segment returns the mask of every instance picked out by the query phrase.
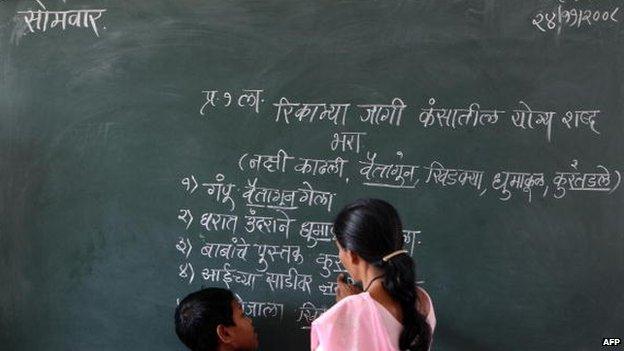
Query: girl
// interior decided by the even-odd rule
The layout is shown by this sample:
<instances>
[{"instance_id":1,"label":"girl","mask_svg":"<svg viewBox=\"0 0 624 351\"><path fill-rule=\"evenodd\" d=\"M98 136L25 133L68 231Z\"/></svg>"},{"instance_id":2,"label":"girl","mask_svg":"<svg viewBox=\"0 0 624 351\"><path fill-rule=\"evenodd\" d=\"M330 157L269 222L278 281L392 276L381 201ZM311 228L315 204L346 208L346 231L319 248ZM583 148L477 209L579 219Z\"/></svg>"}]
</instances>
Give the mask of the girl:
<instances>
[{"instance_id":1,"label":"girl","mask_svg":"<svg viewBox=\"0 0 624 351\"><path fill-rule=\"evenodd\" d=\"M429 350L436 321L431 299L423 289L417 288L414 261L403 247L404 241L401 221L395 209L385 201L376 199L360 199L346 206L337 216L334 222L334 232L341 262L354 280L362 282L363 291L345 282L339 276L337 292L337 303L312 323L311 338L312 351L342 351L346 350L369 351L395 351L399 350L424 351Z\"/></svg>"}]
</instances>

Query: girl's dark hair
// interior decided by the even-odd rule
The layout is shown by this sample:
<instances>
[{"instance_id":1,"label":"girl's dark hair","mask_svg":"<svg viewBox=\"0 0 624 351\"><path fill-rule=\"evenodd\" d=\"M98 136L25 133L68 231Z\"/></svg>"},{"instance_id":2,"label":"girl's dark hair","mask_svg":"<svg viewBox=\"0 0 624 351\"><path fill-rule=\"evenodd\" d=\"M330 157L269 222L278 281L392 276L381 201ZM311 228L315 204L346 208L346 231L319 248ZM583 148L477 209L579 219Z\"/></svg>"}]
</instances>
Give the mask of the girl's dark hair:
<instances>
[{"instance_id":1,"label":"girl's dark hair","mask_svg":"<svg viewBox=\"0 0 624 351\"><path fill-rule=\"evenodd\" d=\"M216 330L218 325L234 326L232 304L235 299L234 295L230 290L219 288L206 288L190 294L183 299L177 307L175 311L175 325L176 333L181 341L192 351L210 351L217 350L219 341Z\"/></svg>"},{"instance_id":2,"label":"girl's dark hair","mask_svg":"<svg viewBox=\"0 0 624 351\"><path fill-rule=\"evenodd\" d=\"M381 259L387 255L403 248L404 241L401 221L397 212L393 206L383 200L375 199L359 199L343 208L334 221L334 232L337 240L342 247L356 253L367 262L382 269L384 276L382 283L393 299L399 303L402 311L403 329L400 335L399 346L401 350L418 351L428 350L431 340L431 330L424 316L419 313L416 308L418 301L415 266L413 259L407 254L401 254L393 257L386 262Z\"/></svg>"}]
</instances>

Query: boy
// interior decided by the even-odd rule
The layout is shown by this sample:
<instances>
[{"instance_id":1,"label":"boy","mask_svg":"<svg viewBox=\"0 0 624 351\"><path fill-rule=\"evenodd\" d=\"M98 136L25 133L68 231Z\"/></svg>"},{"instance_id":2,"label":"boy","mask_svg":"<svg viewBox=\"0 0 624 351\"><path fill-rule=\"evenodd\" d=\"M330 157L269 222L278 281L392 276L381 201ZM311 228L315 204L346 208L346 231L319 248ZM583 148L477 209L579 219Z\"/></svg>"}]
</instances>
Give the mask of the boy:
<instances>
[{"instance_id":1,"label":"boy","mask_svg":"<svg viewBox=\"0 0 624 351\"><path fill-rule=\"evenodd\" d=\"M253 326L251 318L245 316L241 304L230 290L219 288L206 288L190 294L181 301L175 312L175 321L176 333L181 341L192 351L225 351L229 350L244 351L253 351L258 349L258 339Z\"/></svg>"}]
</instances>

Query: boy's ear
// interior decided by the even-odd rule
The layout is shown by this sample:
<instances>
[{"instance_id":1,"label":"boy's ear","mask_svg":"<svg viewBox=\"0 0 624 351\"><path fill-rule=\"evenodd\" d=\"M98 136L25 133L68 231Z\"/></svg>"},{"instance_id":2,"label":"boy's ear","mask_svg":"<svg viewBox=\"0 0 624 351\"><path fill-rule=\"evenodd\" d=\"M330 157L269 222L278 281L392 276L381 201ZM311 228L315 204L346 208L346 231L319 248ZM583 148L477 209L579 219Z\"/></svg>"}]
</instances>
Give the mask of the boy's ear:
<instances>
[{"instance_id":1,"label":"boy's ear","mask_svg":"<svg viewBox=\"0 0 624 351\"><path fill-rule=\"evenodd\" d=\"M232 338L232 334L229 328L228 327L221 324L219 324L216 329L216 332L218 337L220 341L220 343L226 344L230 343Z\"/></svg>"}]
</instances>

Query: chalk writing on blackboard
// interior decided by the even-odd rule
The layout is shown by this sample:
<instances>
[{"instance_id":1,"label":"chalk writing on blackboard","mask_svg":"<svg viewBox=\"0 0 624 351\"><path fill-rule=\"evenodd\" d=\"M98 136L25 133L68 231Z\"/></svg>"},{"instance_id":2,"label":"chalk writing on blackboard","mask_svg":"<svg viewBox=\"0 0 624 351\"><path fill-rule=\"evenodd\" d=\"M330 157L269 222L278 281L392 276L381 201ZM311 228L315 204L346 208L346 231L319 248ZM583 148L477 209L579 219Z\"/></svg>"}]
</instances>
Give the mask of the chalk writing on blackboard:
<instances>
[{"instance_id":1,"label":"chalk writing on blackboard","mask_svg":"<svg viewBox=\"0 0 624 351\"><path fill-rule=\"evenodd\" d=\"M269 262L281 261L283 263L301 265L304 261L304 257L301 252L301 247L298 245L281 245L259 244L253 244L257 251L258 260L257 261L259 267L255 269L259 272L266 272L269 267Z\"/></svg>"},{"instance_id":2,"label":"chalk writing on blackboard","mask_svg":"<svg viewBox=\"0 0 624 351\"><path fill-rule=\"evenodd\" d=\"M332 159L323 159L303 157L295 157L291 156L285 151L281 149L274 155L269 155L244 153L238 160L238 168L242 171L250 170L258 172L262 171L271 173L276 172L286 173L289 170L293 172L311 176L324 175L335 175L340 178L342 178L345 166L349 161L341 157L337 157ZM292 167L288 167L290 163L295 163Z\"/></svg>"},{"instance_id":3,"label":"chalk writing on blackboard","mask_svg":"<svg viewBox=\"0 0 624 351\"><path fill-rule=\"evenodd\" d=\"M264 275L262 274L254 273L232 268L232 266L228 261L220 268L203 268L201 271L201 275L204 281L215 282L222 282L227 288L231 288L232 285L239 285L245 287L249 287L253 290L255 288L256 280Z\"/></svg>"},{"instance_id":4,"label":"chalk writing on blackboard","mask_svg":"<svg viewBox=\"0 0 624 351\"><path fill-rule=\"evenodd\" d=\"M224 183L226 177L222 174L217 174L215 177L216 183L202 183L202 187L206 188L206 193L210 196L214 196L216 201L226 204L226 203L230 205L230 211L233 211L235 209L236 205L232 197L232 190L237 186L231 183Z\"/></svg>"},{"instance_id":5,"label":"chalk writing on blackboard","mask_svg":"<svg viewBox=\"0 0 624 351\"><path fill-rule=\"evenodd\" d=\"M568 192L602 192L606 194L611 194L619 188L621 181L621 172L617 170L609 170L605 165L597 165L597 172L563 171L556 171L548 175L544 172L524 171L517 170L513 171L503 170L496 172L490 177L490 189L500 192L498 199L502 201L508 201L516 191L526 194L529 203L533 200L534 189L539 188L543 199L550 195L556 199L563 199ZM360 161L360 174L364 179L362 184L367 186L393 188L403 190L412 190L420 186L422 177L426 175L426 179L421 186L428 186L435 185L444 188L453 187L473 187L479 196L483 196L488 189L483 183L488 174L481 170L472 170L461 168L447 168L438 161L433 161L427 166L380 162L376 160L377 153L367 153L367 161ZM426 171L419 175L420 170Z\"/></svg>"},{"instance_id":6,"label":"chalk writing on blackboard","mask_svg":"<svg viewBox=\"0 0 624 351\"><path fill-rule=\"evenodd\" d=\"M327 282L320 284L319 284L318 288L322 295L325 296L336 296L336 290L338 286L337 282L333 281L327 281Z\"/></svg>"},{"instance_id":7,"label":"chalk writing on blackboard","mask_svg":"<svg viewBox=\"0 0 624 351\"><path fill-rule=\"evenodd\" d=\"M600 24L611 23L619 23L618 17L619 7L614 7L607 9L569 8L565 8L566 3L572 1L559 0L559 4L554 9L537 12L532 18L531 23L537 31L544 32L552 31L556 30L559 31L563 28L582 28L595 26ZM578 0L573 2L578 4Z\"/></svg>"},{"instance_id":8,"label":"chalk writing on blackboard","mask_svg":"<svg viewBox=\"0 0 624 351\"><path fill-rule=\"evenodd\" d=\"M427 109L423 109L418 118L419 122L426 128L433 127L457 129L462 128L475 127L485 127L497 124L501 116L505 115L507 111L494 109L492 110L481 110L479 103L471 103L467 109L444 108L433 108L436 102L436 98L430 98L429 103L430 107ZM519 100L519 108L512 109L513 113L511 117L512 126L524 130L531 130L543 127L546 139L550 142L552 138L553 121L557 115L557 111L551 111L533 110L525 101ZM596 134L600 134L596 126L600 110L575 110L566 112L564 117L561 118L561 122L568 129L586 127Z\"/></svg>"},{"instance_id":9,"label":"chalk writing on blackboard","mask_svg":"<svg viewBox=\"0 0 624 351\"><path fill-rule=\"evenodd\" d=\"M602 192L610 194L614 192L619 186L621 182L621 175L620 171L611 171L601 164L596 167L597 172L581 172L575 169L574 171L557 171L553 181L555 186L554 193L555 198L560 199L564 197L567 192Z\"/></svg>"},{"instance_id":10,"label":"chalk writing on blackboard","mask_svg":"<svg viewBox=\"0 0 624 351\"><path fill-rule=\"evenodd\" d=\"M183 278L184 280L188 279L188 284L191 284L193 281L195 276L195 272L193 267L191 263L187 262L185 264L181 264L179 267L179 277Z\"/></svg>"},{"instance_id":11,"label":"chalk writing on blackboard","mask_svg":"<svg viewBox=\"0 0 624 351\"><path fill-rule=\"evenodd\" d=\"M189 209L179 209L178 219L184 223L186 227L187 230L193 222L193 218L192 213Z\"/></svg>"},{"instance_id":12,"label":"chalk writing on blackboard","mask_svg":"<svg viewBox=\"0 0 624 351\"><path fill-rule=\"evenodd\" d=\"M176 249L179 251L188 259L193 247L191 243L189 238L187 237L185 238L181 237L178 239L180 239L178 243L176 245Z\"/></svg>"},{"instance_id":13,"label":"chalk writing on blackboard","mask_svg":"<svg viewBox=\"0 0 624 351\"><path fill-rule=\"evenodd\" d=\"M526 193L528 197L528 201L531 202L534 187L540 188L544 188L543 192L544 196L546 195L548 190L543 173L517 172L502 171L495 174L492 183L492 188L501 192L501 196L498 198L503 201L506 201L510 199L513 191L520 191Z\"/></svg>"},{"instance_id":14,"label":"chalk writing on blackboard","mask_svg":"<svg viewBox=\"0 0 624 351\"><path fill-rule=\"evenodd\" d=\"M27 28L30 33L45 32L48 30L58 29L64 31L69 28L78 28L91 29L98 38L99 36L98 22L107 10L105 9L78 9L58 11L48 10L41 0L37 0L38 10L19 11L17 12L25 23Z\"/></svg>"},{"instance_id":15,"label":"chalk writing on blackboard","mask_svg":"<svg viewBox=\"0 0 624 351\"><path fill-rule=\"evenodd\" d=\"M202 214L200 222L200 225L204 227L206 231L225 231L223 230L231 231L233 234L236 233L236 229L238 221L238 216L234 215L218 213L211 212L207 212Z\"/></svg>"},{"instance_id":16,"label":"chalk writing on blackboard","mask_svg":"<svg viewBox=\"0 0 624 351\"><path fill-rule=\"evenodd\" d=\"M297 318L297 322L301 324L301 329L310 329L311 323L323 313L328 309L324 307L316 307L313 303L308 301L304 303L298 308L299 314Z\"/></svg>"},{"instance_id":17,"label":"chalk writing on blackboard","mask_svg":"<svg viewBox=\"0 0 624 351\"><path fill-rule=\"evenodd\" d=\"M406 164L387 164L381 163L376 160L377 156L377 152L367 152L365 161L357 161L361 166L359 173L366 179L362 184L369 186L393 188L412 189L421 181L417 178L416 171L421 166Z\"/></svg>"},{"instance_id":18,"label":"chalk writing on blackboard","mask_svg":"<svg viewBox=\"0 0 624 351\"><path fill-rule=\"evenodd\" d=\"M325 278L329 278L331 276L335 273L346 272L345 268L342 265L340 261L339 256L335 254L319 253L315 261L320 267L320 273L321 277Z\"/></svg>"},{"instance_id":19,"label":"chalk writing on blackboard","mask_svg":"<svg viewBox=\"0 0 624 351\"><path fill-rule=\"evenodd\" d=\"M266 118L257 118L260 123L283 124L287 129L318 127L327 130L325 149L313 154L300 155L285 147L238 150L227 169L214 169L212 175L205 176L191 172L181 177L178 185L189 200L209 199L205 206L181 204L177 214L183 234L176 233L175 246L180 260L177 274L182 282L222 286L269 299L245 304L248 314L258 318L283 319L285 311L295 311L297 324L304 329L327 308L319 305L319 299L331 299L336 295L336 275L345 271L332 240L334 236L331 219L303 214L310 210L320 210L329 217L339 193L336 181L383 189L390 193L415 191L468 192L481 199L492 198L504 203L514 201L562 201L581 192L593 192L607 197L620 187L621 172L599 162L583 170L575 159L571 170L545 166L541 169L527 169L523 167L488 167L478 164L456 164L438 157L410 159L409 154L400 150L376 150L376 129L416 128L425 133L435 129L455 132L447 134L450 138L462 131L476 132L484 129L505 127L523 136L533 133L545 143L553 143L559 133L581 130L588 136L600 137L599 122L603 117L599 108L571 108L562 113L519 98L516 106L501 108L470 101L459 108L438 104L438 99L431 97L425 107L408 105L405 99L394 97L382 103L303 101L295 97L277 96L276 101L264 103L264 90L257 89L203 90L200 113L205 121L221 117L226 108ZM423 242L421 229L403 229L404 248L413 256ZM229 181L225 174L232 171L239 172L239 181ZM297 179L284 184L282 180Z\"/></svg>"},{"instance_id":20,"label":"chalk writing on blackboard","mask_svg":"<svg viewBox=\"0 0 624 351\"><path fill-rule=\"evenodd\" d=\"M290 228L291 224L297 220L291 219L286 212L280 209L275 209L275 212L279 214L276 216L256 215L256 209L249 209L250 215L245 216L246 223L245 230L248 233L275 234L285 237L285 239L289 239Z\"/></svg>"},{"instance_id":21,"label":"chalk writing on blackboard","mask_svg":"<svg viewBox=\"0 0 624 351\"><path fill-rule=\"evenodd\" d=\"M601 109L576 109L563 112L546 109L535 109L526 101L519 99L518 106L504 109L494 108L483 109L479 102L472 102L461 108L445 107L437 106L437 99L431 96L428 100L428 107L420 108L415 117L418 126L427 129L437 128L457 130L466 129L480 129L492 127L505 123L508 127L523 131L541 130L547 142L552 142L556 122L561 124L563 131L586 129L596 135L600 135L598 125ZM403 127L404 121L403 114L409 112L409 106L400 98L394 98L390 104L363 104L318 102L314 103L291 102L291 98L281 97L277 103L273 103L275 117L274 121L278 123L291 124L295 123L304 124L324 123L330 127L336 128L346 126L348 122L375 127ZM252 108L254 112L259 113L259 104L265 100L259 97L263 90L243 89L238 98L238 103L233 103L237 98L228 92L221 93L217 90L202 91L206 98L200 109L200 115L206 115L218 107L236 106L243 109ZM248 152L239 159L239 168L243 170L243 161L248 162L245 166L253 169L274 167L272 171L284 171L285 163L292 158L283 149L276 155L253 154L250 160L242 160L250 156ZM341 131L332 133L329 144L332 151L361 153L363 136L367 136L367 132L356 132ZM220 99L226 100L222 106L217 103Z\"/></svg>"},{"instance_id":22,"label":"chalk writing on blackboard","mask_svg":"<svg viewBox=\"0 0 624 351\"><path fill-rule=\"evenodd\" d=\"M183 283L192 284L197 282L201 285L222 286L243 292L270 291L271 301L255 301L243 302L243 307L248 315L258 318L283 320L285 306L280 296L299 296L305 299L296 310L296 321L302 329L307 327L326 307L318 307L308 300L319 296L335 297L335 274L345 272L332 241L333 233L332 223L324 219L318 220L291 218L299 209L286 210L266 208L246 207L250 214L245 216L234 213L221 213L216 210L198 210L191 207L179 210L178 217L187 233L178 237L174 246L181 260L177 274ZM183 193L212 198L207 192L198 192L203 176L190 175L180 181ZM405 229L403 233L405 246L411 256L420 244L421 230ZM297 223L298 236L290 236L286 233ZM193 222L193 212L202 213L199 223ZM230 208L228 203L216 202L213 206ZM236 225L242 218L247 223L243 226ZM217 173L219 180L225 180L221 173ZM205 229L197 235L197 228Z\"/></svg>"},{"instance_id":23,"label":"chalk writing on blackboard","mask_svg":"<svg viewBox=\"0 0 624 351\"><path fill-rule=\"evenodd\" d=\"M453 109L433 108L436 102L436 98L430 98L429 103L430 107L427 109L423 109L418 118L423 127L429 127L436 125L443 127L449 127L453 129L464 127L470 127L485 126L489 124L496 124L499 118L499 114L505 113L505 111L493 110L481 110L479 103L471 103L467 109Z\"/></svg>"},{"instance_id":24,"label":"chalk writing on blackboard","mask_svg":"<svg viewBox=\"0 0 624 351\"><path fill-rule=\"evenodd\" d=\"M568 129L578 128L584 125L588 126L593 133L597 134L601 134L596 128L596 122L595 118L599 115L601 111L597 110L588 110L584 111L567 111L564 118L563 116L561 120Z\"/></svg>"},{"instance_id":25,"label":"chalk writing on blackboard","mask_svg":"<svg viewBox=\"0 0 624 351\"><path fill-rule=\"evenodd\" d=\"M474 187L476 191L480 191L479 196L483 195L487 189L485 188L481 191L483 178L485 171L448 168L444 167L439 161L434 161L428 166L424 167L428 172L425 182L427 184L431 183L442 187L453 186L469 186Z\"/></svg>"},{"instance_id":26,"label":"chalk writing on blackboard","mask_svg":"<svg viewBox=\"0 0 624 351\"><path fill-rule=\"evenodd\" d=\"M364 115L360 114L360 120L365 123L373 125L378 125L384 123L388 123L389 125L400 126L403 110L407 107L399 97L395 97L390 104L371 104L357 105L358 108L364 109L366 113Z\"/></svg>"},{"instance_id":27,"label":"chalk writing on blackboard","mask_svg":"<svg viewBox=\"0 0 624 351\"><path fill-rule=\"evenodd\" d=\"M334 151L348 152L352 151L359 154L362 143L361 142L361 137L368 134L364 132L337 132L339 133L334 133L330 144L331 150Z\"/></svg>"},{"instance_id":28,"label":"chalk writing on blackboard","mask_svg":"<svg viewBox=\"0 0 624 351\"><path fill-rule=\"evenodd\" d=\"M295 189L282 189L258 186L258 177L252 180L248 179L247 185L243 188L247 190L243 193L243 197L246 201L246 206L251 207L266 208L284 210L293 210L297 209L301 206L326 208L329 213L336 193L313 188L313 186L307 181L302 182L302 187Z\"/></svg>"},{"instance_id":29,"label":"chalk writing on blackboard","mask_svg":"<svg viewBox=\"0 0 624 351\"><path fill-rule=\"evenodd\" d=\"M236 258L243 261L247 261L247 253L250 246L243 237L239 238L233 237L230 243L224 243L212 242L204 243L200 250L201 255L210 259L223 258L229 260Z\"/></svg>"},{"instance_id":30,"label":"chalk writing on blackboard","mask_svg":"<svg viewBox=\"0 0 624 351\"><path fill-rule=\"evenodd\" d=\"M214 108L218 106L229 107L233 104L241 108L251 108L256 114L259 113L260 104L264 101L261 97L263 90L253 89L244 89L236 95L228 91L222 92L215 90L207 90L201 91L204 97L204 101L200 109L200 115L205 116L207 108Z\"/></svg>"},{"instance_id":31,"label":"chalk writing on blackboard","mask_svg":"<svg viewBox=\"0 0 624 351\"><path fill-rule=\"evenodd\" d=\"M254 318L272 318L283 319L284 309L284 304L272 302L243 301L242 305L243 311L247 316Z\"/></svg>"},{"instance_id":32,"label":"chalk writing on blackboard","mask_svg":"<svg viewBox=\"0 0 624 351\"><path fill-rule=\"evenodd\" d=\"M272 105L276 107L275 123L282 121L287 124L291 124L291 118L301 123L312 123L326 120L331 124L345 126L347 112L351 104L339 103L291 103L286 97L282 97L279 102Z\"/></svg>"},{"instance_id":33,"label":"chalk writing on blackboard","mask_svg":"<svg viewBox=\"0 0 624 351\"><path fill-rule=\"evenodd\" d=\"M313 281L312 274L300 274L295 267L291 267L287 273L266 272L266 281L272 291L281 290L289 290L306 292L311 295L310 285Z\"/></svg>"},{"instance_id":34,"label":"chalk writing on blackboard","mask_svg":"<svg viewBox=\"0 0 624 351\"><path fill-rule=\"evenodd\" d=\"M299 231L300 236L306 239L307 247L309 248L313 248L317 246L318 242L329 242L333 236L333 224L330 222L319 222L307 221L302 223Z\"/></svg>"},{"instance_id":35,"label":"chalk writing on blackboard","mask_svg":"<svg viewBox=\"0 0 624 351\"><path fill-rule=\"evenodd\" d=\"M523 109L517 110L513 110L514 113L512 117L512 121L515 126L524 129L532 129L539 125L543 125L546 130L547 138L550 142L552 133L552 122L555 112L549 111L533 111L524 101L519 101L520 105L522 105Z\"/></svg>"}]
</instances>

